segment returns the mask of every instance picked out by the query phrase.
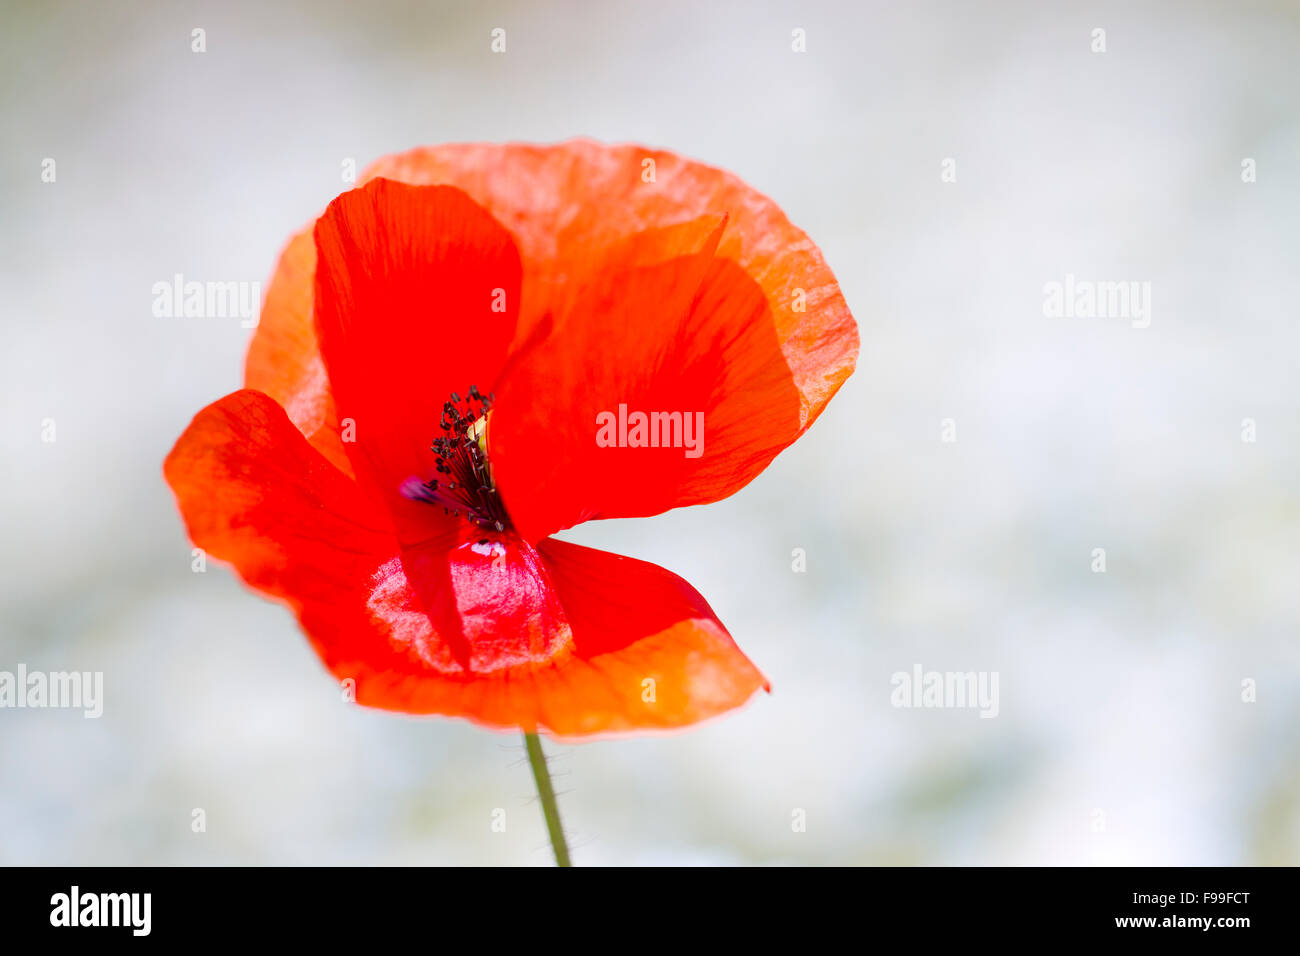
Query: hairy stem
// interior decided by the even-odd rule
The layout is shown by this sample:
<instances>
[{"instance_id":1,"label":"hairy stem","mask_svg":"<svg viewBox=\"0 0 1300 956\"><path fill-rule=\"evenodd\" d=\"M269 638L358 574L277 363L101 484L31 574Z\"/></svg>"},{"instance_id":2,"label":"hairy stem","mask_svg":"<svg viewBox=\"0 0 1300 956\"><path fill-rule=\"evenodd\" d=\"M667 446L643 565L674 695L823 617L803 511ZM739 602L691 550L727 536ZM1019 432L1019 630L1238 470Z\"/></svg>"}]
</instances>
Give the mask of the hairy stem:
<instances>
[{"instance_id":1,"label":"hairy stem","mask_svg":"<svg viewBox=\"0 0 1300 956\"><path fill-rule=\"evenodd\" d=\"M535 780L557 866L562 867L571 867L568 849L559 815L557 803L541 742L537 734L525 732L524 737L529 760Z\"/></svg>"}]
</instances>

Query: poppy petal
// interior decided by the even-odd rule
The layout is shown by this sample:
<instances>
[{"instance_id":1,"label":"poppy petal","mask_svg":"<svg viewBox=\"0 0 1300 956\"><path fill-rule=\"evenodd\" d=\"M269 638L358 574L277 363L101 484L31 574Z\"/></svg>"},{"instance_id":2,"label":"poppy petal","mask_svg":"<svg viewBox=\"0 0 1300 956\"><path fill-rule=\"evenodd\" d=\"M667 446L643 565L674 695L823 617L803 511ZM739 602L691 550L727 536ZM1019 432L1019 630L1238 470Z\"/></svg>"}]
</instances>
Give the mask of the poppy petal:
<instances>
[{"instance_id":1,"label":"poppy petal","mask_svg":"<svg viewBox=\"0 0 1300 956\"><path fill-rule=\"evenodd\" d=\"M418 546L401 548L386 524L389 516L307 442L280 406L263 393L243 389L201 410L168 457L164 467L194 543L213 557L230 562L250 586L289 603L324 663L339 680L351 680L358 703L396 711L464 716L489 727L540 730L573 737L688 725L739 705L765 683L697 592L677 576L647 563L549 539L536 549L514 536L467 534L464 527Z\"/></svg>"},{"instance_id":2,"label":"poppy petal","mask_svg":"<svg viewBox=\"0 0 1300 956\"><path fill-rule=\"evenodd\" d=\"M328 460L347 475L353 474L341 438L325 368L321 359L312 320L312 292L317 252L310 228L296 235L284 249L265 295L260 320L245 361L245 387L266 393L282 405L295 425Z\"/></svg>"},{"instance_id":3,"label":"poppy petal","mask_svg":"<svg viewBox=\"0 0 1300 956\"><path fill-rule=\"evenodd\" d=\"M766 680L737 647L703 598L685 580L652 564L551 539L534 548L517 539L461 545L449 556L431 550L426 562L392 561L379 570L367 605L372 626L389 635L386 652L376 653L374 642L358 643L357 621L338 616L319 622L312 637L335 675L354 679L359 703L402 712L459 715L496 729L519 728L572 738L687 726L742 705ZM443 590L434 614L426 614L420 577L438 578L450 567L454 590ZM474 648L472 661L463 662L447 639L447 618L459 617Z\"/></svg>"},{"instance_id":4,"label":"poppy petal","mask_svg":"<svg viewBox=\"0 0 1300 956\"><path fill-rule=\"evenodd\" d=\"M176 444L164 463L164 474L177 499L192 541L211 556L231 563L249 585L301 608L313 605L332 607L354 579L368 572L371 553L381 553L392 539L386 514L361 493L355 484L312 448L275 401L258 391L240 390L200 410Z\"/></svg>"},{"instance_id":5,"label":"poppy petal","mask_svg":"<svg viewBox=\"0 0 1300 956\"><path fill-rule=\"evenodd\" d=\"M856 324L819 249L771 200L728 172L669 152L634 144L609 145L583 138L550 145L469 143L423 147L381 158L362 177L385 177L411 183L451 183L464 190L512 232L526 267L520 340L546 316L556 293L565 287L586 250L613 244L644 230L670 226L704 215L727 214L730 222L717 251L718 258L731 260L759 286L773 318L774 330L801 399L800 431L808 428L856 365L859 339Z\"/></svg>"},{"instance_id":6,"label":"poppy petal","mask_svg":"<svg viewBox=\"0 0 1300 956\"><path fill-rule=\"evenodd\" d=\"M516 326L521 275L521 261L509 233L461 190L446 186L411 186L378 178L335 199L317 223L314 313L317 336L341 424L354 426L354 441L344 443L358 479L377 491L390 509L405 540L417 540L429 531L429 516L439 510L404 498L400 489L408 478L430 479L436 474L432 441L438 436L442 409L452 392L464 397L472 385L487 393L494 388Z\"/></svg>"},{"instance_id":7,"label":"poppy petal","mask_svg":"<svg viewBox=\"0 0 1300 956\"><path fill-rule=\"evenodd\" d=\"M490 424L490 452L503 499L520 534L531 542L591 518L649 516L676 507L721 499L744 486L799 434L801 404L760 289L732 261L716 259L714 253L727 222L707 217L671 229L653 230L613 247L598 269L573 291L547 340L512 361ZM590 316L611 316L614 321L595 323Z\"/></svg>"},{"instance_id":8,"label":"poppy petal","mask_svg":"<svg viewBox=\"0 0 1300 956\"><path fill-rule=\"evenodd\" d=\"M520 532L532 541L588 518L646 516L674 507L718 500L738 491L809 427L857 363L857 327L819 250L768 199L727 173L662 151L577 140L553 146L467 144L415 150L379 161L368 173L421 182L456 182L512 230L525 261L524 303L508 379L493 422L492 454L507 506ZM703 416L704 440L698 459L660 449L604 449L596 456L596 413L618 414L621 404L631 413ZM662 237L719 216L728 217L715 248L682 246L675 266ZM705 258L710 260L687 309L681 301Z\"/></svg>"},{"instance_id":9,"label":"poppy petal","mask_svg":"<svg viewBox=\"0 0 1300 956\"><path fill-rule=\"evenodd\" d=\"M446 535L403 550L390 530L388 513L311 447L278 404L262 393L243 389L201 410L169 455L163 471L176 496L192 541L212 557L229 562L251 587L289 603L324 663L340 679L352 678L359 702L401 711L431 712L447 701L445 713L491 718L499 725L534 721L536 701L513 702L513 687L484 695L477 682L522 666L550 661L571 640L567 622L537 551L512 536L461 539L466 529L453 526Z\"/></svg>"},{"instance_id":10,"label":"poppy petal","mask_svg":"<svg viewBox=\"0 0 1300 956\"><path fill-rule=\"evenodd\" d=\"M507 144L453 144L420 148L383 158L366 170L361 181L384 178L415 184L452 184L465 191L511 232L523 259L524 279L515 350L547 337L559 307L576 283L594 272L590 262L600 249L625 244L640 232L672 226L707 215L730 217L715 258L732 262L758 286L770 314L773 332L799 400L798 415L773 418L753 448L738 441L741 464L734 482L702 481L699 503L733 492L753 477L752 461L770 460L767 450L786 446L808 428L855 367L858 349L857 327L819 250L772 201L727 172L663 151L632 144L612 146L581 139L553 145ZM270 293L249 355L247 382L250 387L269 386L259 356L275 355L281 367L311 370L318 344L303 309L286 308ZM326 409L326 385L317 374L296 375L277 390L266 387L302 423L296 408ZM310 279L298 259L285 255L270 290L284 289L283 301L311 299ZM329 436L318 437L309 420L303 429L324 452ZM717 276L711 284L720 299L731 279ZM716 420L710 434L722 439ZM607 316L590 316L592 321L610 322ZM324 431L333 427L326 414Z\"/></svg>"},{"instance_id":11,"label":"poppy petal","mask_svg":"<svg viewBox=\"0 0 1300 956\"><path fill-rule=\"evenodd\" d=\"M544 707L540 715L544 726L559 736L572 736L677 728L716 716L744 704L759 688L770 690L768 682L737 646L703 597L687 581L655 564L548 538L538 546L573 633L572 658L567 662L537 676Z\"/></svg>"}]
</instances>

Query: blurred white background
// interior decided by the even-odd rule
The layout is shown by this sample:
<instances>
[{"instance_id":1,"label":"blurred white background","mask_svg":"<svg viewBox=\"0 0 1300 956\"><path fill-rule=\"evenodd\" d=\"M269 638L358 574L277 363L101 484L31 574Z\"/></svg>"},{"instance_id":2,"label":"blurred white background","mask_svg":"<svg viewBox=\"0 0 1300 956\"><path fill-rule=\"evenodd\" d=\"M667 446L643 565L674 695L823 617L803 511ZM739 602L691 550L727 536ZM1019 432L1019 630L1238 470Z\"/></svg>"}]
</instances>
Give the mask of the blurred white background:
<instances>
[{"instance_id":1,"label":"blurred white background","mask_svg":"<svg viewBox=\"0 0 1300 956\"><path fill-rule=\"evenodd\" d=\"M0 669L103 670L106 705L98 721L69 710L0 710L0 863L550 863L550 853L519 740L446 719L411 719L346 707L286 610L248 594L222 566L197 574L160 462L196 410L239 386L248 334L235 319L155 319L151 285L171 278L266 281L282 243L341 191L340 163L449 140L557 140L577 135L658 145L731 170L774 199L823 249L862 328L860 368L812 431L734 499L647 520L582 525L567 538L664 564L695 584L775 687L737 714L681 735L555 747L562 812L580 864L1063 863L1300 863L1300 385L1300 7L1293 0L1247 3L497 3L3 2L0 15L0 428ZM890 675L913 668L1000 673L1000 715L890 707ZM1065 277L1151 282L1152 323L1043 317L1043 285ZM507 53L490 52L492 28L507 29ZM791 572L791 549L807 549L807 573ZM206 29L207 53L190 52L192 28ZM43 158L57 160L57 183L41 182ZM1107 573L1092 573L1093 548L1106 548ZM807 53L791 51L792 29L806 30ZM206 810L207 832L191 832L192 809ZM506 833L491 832L493 809L507 810ZM1242 702L1242 680L1257 680L1257 702ZM957 442L939 441L944 418L955 420ZM57 422L57 442L40 441L45 418ZM1092 53L1094 28L1106 30L1106 53Z\"/></svg>"}]
</instances>

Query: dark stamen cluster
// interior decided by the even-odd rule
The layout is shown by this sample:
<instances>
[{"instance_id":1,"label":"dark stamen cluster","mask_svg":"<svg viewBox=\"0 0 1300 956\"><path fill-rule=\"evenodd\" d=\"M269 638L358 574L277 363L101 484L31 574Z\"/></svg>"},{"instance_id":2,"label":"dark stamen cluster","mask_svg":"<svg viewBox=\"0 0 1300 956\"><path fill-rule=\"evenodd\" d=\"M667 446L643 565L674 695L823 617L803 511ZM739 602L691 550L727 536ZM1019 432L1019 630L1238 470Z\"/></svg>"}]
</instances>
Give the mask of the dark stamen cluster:
<instances>
[{"instance_id":1,"label":"dark stamen cluster","mask_svg":"<svg viewBox=\"0 0 1300 956\"><path fill-rule=\"evenodd\" d=\"M443 406L440 422L443 435L434 440L431 447L436 457L436 470L442 477L425 482L417 478L408 479L401 491L409 498L441 505L448 514L465 517L476 526L502 532L508 525L508 518L496 489L488 459L480 441L494 396L484 396L472 384L464 401L456 391Z\"/></svg>"}]
</instances>

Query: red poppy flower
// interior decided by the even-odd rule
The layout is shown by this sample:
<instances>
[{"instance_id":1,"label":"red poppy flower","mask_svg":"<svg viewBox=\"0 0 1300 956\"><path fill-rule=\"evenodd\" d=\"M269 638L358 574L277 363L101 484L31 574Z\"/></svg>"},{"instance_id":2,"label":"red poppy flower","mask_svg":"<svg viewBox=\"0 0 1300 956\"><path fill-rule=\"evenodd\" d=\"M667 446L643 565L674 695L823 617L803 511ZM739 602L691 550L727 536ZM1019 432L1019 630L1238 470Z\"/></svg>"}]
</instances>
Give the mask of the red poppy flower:
<instances>
[{"instance_id":1,"label":"red poppy flower","mask_svg":"<svg viewBox=\"0 0 1300 956\"><path fill-rule=\"evenodd\" d=\"M194 543L235 568L249 586L290 605L318 653L336 678L353 680L358 703L398 711L462 716L488 726L578 736L684 726L736 707L766 683L695 588L656 565L556 540L551 534L590 519L653 515L675 507L717 501L740 489L809 427L854 368L857 328L818 249L772 203L727 173L660 151L576 141L555 146L461 145L422 149L383 159L285 248L245 364L245 387L200 411L164 464ZM653 442L636 413L652 416L664 441Z\"/></svg>"}]
</instances>

